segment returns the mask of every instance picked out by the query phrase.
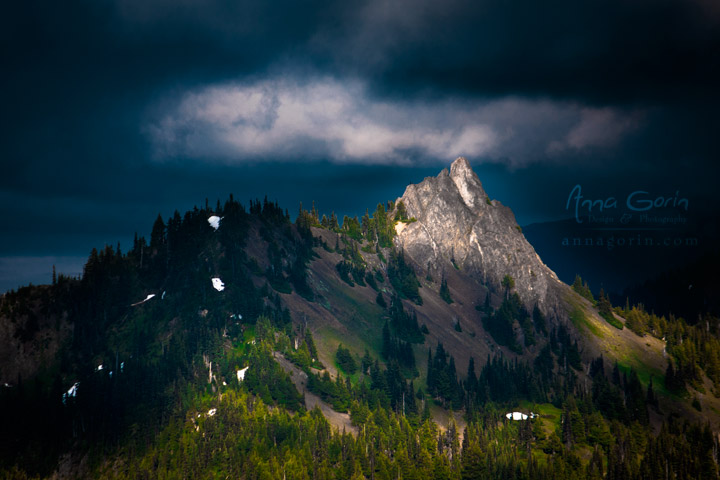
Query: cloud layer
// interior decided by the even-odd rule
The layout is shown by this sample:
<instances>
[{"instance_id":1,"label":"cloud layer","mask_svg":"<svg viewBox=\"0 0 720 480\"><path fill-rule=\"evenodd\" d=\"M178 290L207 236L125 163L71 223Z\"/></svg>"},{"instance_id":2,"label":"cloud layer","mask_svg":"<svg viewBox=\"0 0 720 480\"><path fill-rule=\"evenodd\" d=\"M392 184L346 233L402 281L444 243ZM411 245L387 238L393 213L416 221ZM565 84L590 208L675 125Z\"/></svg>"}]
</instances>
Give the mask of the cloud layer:
<instances>
[{"instance_id":1,"label":"cloud layer","mask_svg":"<svg viewBox=\"0 0 720 480\"><path fill-rule=\"evenodd\" d=\"M486 161L502 162L514 167L556 157L570 149L575 155L589 148L613 148L638 126L640 114L609 108L596 109L574 103L513 98L487 99L446 98L442 100L408 101L373 98L362 83L321 79L300 83L280 79L260 81L250 84L224 84L198 89L183 95L146 127L158 159L181 158L220 159L230 163L243 161L328 159L337 163L372 163L411 164L418 162L445 161L461 155Z\"/></svg>"}]
</instances>

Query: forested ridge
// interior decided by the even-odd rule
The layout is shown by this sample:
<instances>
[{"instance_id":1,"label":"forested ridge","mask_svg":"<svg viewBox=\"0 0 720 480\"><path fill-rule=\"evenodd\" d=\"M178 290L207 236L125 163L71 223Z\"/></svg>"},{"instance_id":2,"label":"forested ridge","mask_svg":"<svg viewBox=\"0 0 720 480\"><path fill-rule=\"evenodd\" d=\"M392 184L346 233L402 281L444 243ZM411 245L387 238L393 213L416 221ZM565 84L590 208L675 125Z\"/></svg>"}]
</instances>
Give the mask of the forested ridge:
<instances>
[{"instance_id":1,"label":"forested ridge","mask_svg":"<svg viewBox=\"0 0 720 480\"><path fill-rule=\"evenodd\" d=\"M412 222L401 203L387 202L359 219L301 209L293 223L288 212L267 199L244 206L231 197L226 202L156 220L149 241L138 235L129 250L111 246L92 251L81 279L59 276L48 286L26 287L4 295L0 304L2 318L23 323L16 334L30 341L39 332L38 316L64 317L74 327L55 363L0 390L1 439L0 475L9 478L46 477L66 461L75 474L96 478L374 478L653 479L718 478L718 440L709 426L664 412L660 395L689 402L688 388L700 389L704 374L714 382L720 381L718 320L709 314L694 324L645 312L642 306L613 308L602 292L596 305L604 315L618 313L632 332L666 338L669 360L666 376L643 383L636 372L600 357L582 360L577 339L564 324L551 324L537 308L529 312L518 300L509 277L495 309L488 300L477 309L490 336L512 352L521 353L537 345L537 355L472 358L466 371L459 372L452 352L426 341L426 330L411 307L424 303L416 270L392 243L396 222ZM316 300L307 269L321 250L338 253L337 278L349 287L366 286L377 292L376 302L384 313L378 320L378 354L357 355L341 345L333 353L336 376L324 369L313 334L288 308L283 296L293 291L311 303ZM307 374L307 390L350 417L354 431L335 431L317 408L308 411L292 377L274 359L282 355ZM378 255L385 268L370 268L362 253ZM453 302L444 275L437 293L448 303ZM335 245L312 233L318 228L334 234ZM577 292L595 302L588 286L578 279ZM516 422L506 413L518 410L533 416ZM207 223L210 216L221 218L218 230ZM224 289L214 288L211 278L222 279Z\"/></svg>"}]
</instances>

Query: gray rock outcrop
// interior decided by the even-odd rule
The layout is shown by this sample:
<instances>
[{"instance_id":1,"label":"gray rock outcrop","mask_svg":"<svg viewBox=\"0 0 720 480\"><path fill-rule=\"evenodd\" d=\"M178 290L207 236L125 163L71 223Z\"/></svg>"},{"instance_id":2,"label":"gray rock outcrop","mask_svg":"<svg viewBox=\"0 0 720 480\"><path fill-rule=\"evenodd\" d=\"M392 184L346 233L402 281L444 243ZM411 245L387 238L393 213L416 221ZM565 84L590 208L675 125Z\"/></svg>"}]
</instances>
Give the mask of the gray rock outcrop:
<instances>
[{"instance_id":1,"label":"gray rock outcrop","mask_svg":"<svg viewBox=\"0 0 720 480\"><path fill-rule=\"evenodd\" d=\"M427 177L421 183L408 186L401 198L410 217L415 217L418 221L407 224L398 224L396 242L420 269L442 270L456 267L500 295L505 292L502 283L506 275L512 276L515 285L513 289L530 311L536 303L545 314L555 317L565 317L562 299L567 288L542 261L522 233L511 210L496 200L490 200L477 176L465 158L460 157L453 162L449 171L445 169L436 177Z\"/></svg>"}]
</instances>

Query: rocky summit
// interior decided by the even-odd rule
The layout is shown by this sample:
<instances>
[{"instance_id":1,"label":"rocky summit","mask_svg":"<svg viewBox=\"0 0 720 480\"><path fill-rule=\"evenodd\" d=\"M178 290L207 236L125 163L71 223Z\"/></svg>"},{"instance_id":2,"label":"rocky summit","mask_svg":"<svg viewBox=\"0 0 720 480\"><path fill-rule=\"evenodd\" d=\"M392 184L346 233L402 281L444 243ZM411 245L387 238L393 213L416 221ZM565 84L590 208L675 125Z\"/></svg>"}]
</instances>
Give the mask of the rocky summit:
<instances>
[{"instance_id":1,"label":"rocky summit","mask_svg":"<svg viewBox=\"0 0 720 480\"><path fill-rule=\"evenodd\" d=\"M499 292L503 290L502 282L506 275L514 280L515 289L524 304L531 309L536 303L545 314L560 317L566 316L562 307L563 292L569 290L542 261L522 233L511 210L496 200L491 200L485 192L479 179L465 158L461 157L453 162L449 170L443 169L438 176L425 178L421 183L408 186L400 200L405 204L408 215L418 220L408 224L398 224L396 242L418 265L438 274L452 268L459 269L490 289Z\"/></svg>"}]
</instances>

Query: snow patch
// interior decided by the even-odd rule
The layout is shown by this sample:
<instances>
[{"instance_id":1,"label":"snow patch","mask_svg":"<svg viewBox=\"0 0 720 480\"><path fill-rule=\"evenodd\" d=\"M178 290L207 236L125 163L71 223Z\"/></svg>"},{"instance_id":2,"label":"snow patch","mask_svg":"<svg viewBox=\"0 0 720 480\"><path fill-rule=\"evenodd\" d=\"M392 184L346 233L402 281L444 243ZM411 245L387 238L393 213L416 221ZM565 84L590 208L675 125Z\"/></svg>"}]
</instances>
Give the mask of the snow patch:
<instances>
[{"instance_id":1,"label":"snow patch","mask_svg":"<svg viewBox=\"0 0 720 480\"><path fill-rule=\"evenodd\" d=\"M249 366L242 369L238 370L237 371L237 377L239 382L242 382L249 367Z\"/></svg>"},{"instance_id":2,"label":"snow patch","mask_svg":"<svg viewBox=\"0 0 720 480\"><path fill-rule=\"evenodd\" d=\"M149 294L145 299L139 302L133 304L130 306L136 306L142 304L155 297L157 295L153 294Z\"/></svg>"},{"instance_id":3,"label":"snow patch","mask_svg":"<svg viewBox=\"0 0 720 480\"><path fill-rule=\"evenodd\" d=\"M225 286L221 279L219 278L212 278L213 287L218 291L223 291L225 287Z\"/></svg>"},{"instance_id":4,"label":"snow patch","mask_svg":"<svg viewBox=\"0 0 720 480\"><path fill-rule=\"evenodd\" d=\"M67 395L70 396L75 397L77 393L80 382L76 382L67 392Z\"/></svg>"},{"instance_id":5,"label":"snow patch","mask_svg":"<svg viewBox=\"0 0 720 480\"><path fill-rule=\"evenodd\" d=\"M521 412L513 411L515 412L509 412L504 416L507 416L505 417L514 421L526 420L529 418L528 415Z\"/></svg>"},{"instance_id":6,"label":"snow patch","mask_svg":"<svg viewBox=\"0 0 720 480\"><path fill-rule=\"evenodd\" d=\"M63 393L62 400L63 404L65 404L68 398L75 397L76 397L78 389L80 383L79 381L74 383L72 387L65 393Z\"/></svg>"},{"instance_id":7,"label":"snow patch","mask_svg":"<svg viewBox=\"0 0 720 480\"><path fill-rule=\"evenodd\" d=\"M220 222L223 218L216 216L212 216L208 218L208 222L212 228L213 227L217 231L220 225Z\"/></svg>"}]
</instances>

